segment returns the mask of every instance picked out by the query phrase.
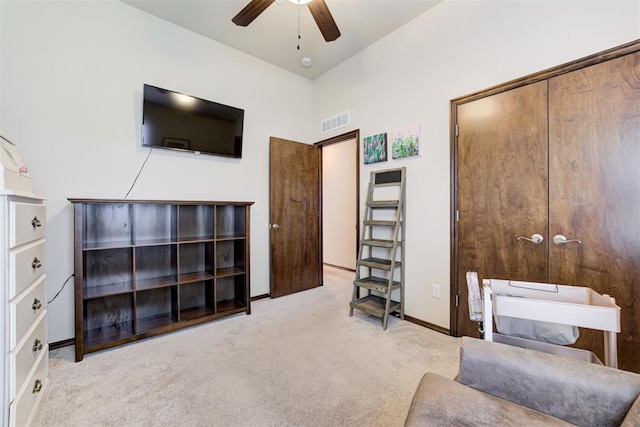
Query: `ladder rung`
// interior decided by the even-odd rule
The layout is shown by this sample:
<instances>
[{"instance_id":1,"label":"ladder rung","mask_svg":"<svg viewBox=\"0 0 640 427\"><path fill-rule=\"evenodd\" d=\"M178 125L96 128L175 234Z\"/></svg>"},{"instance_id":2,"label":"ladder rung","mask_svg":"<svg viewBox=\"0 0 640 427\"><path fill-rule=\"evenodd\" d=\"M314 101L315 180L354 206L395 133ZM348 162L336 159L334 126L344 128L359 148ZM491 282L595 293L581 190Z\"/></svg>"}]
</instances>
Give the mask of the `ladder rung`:
<instances>
[{"instance_id":1,"label":"ladder rung","mask_svg":"<svg viewBox=\"0 0 640 427\"><path fill-rule=\"evenodd\" d=\"M389 287L389 281L388 279L371 276L364 278L355 280L354 285L378 292L387 294ZM393 281L391 289L393 292L393 290L401 287L401 283L398 281Z\"/></svg>"},{"instance_id":2,"label":"ladder rung","mask_svg":"<svg viewBox=\"0 0 640 427\"><path fill-rule=\"evenodd\" d=\"M391 260L372 257L364 259L360 260L357 260L357 265L389 271L391 270ZM401 265L401 261L396 261L395 266L396 268Z\"/></svg>"},{"instance_id":3,"label":"ladder rung","mask_svg":"<svg viewBox=\"0 0 640 427\"><path fill-rule=\"evenodd\" d=\"M371 183L371 187L375 188L382 187L399 187L401 184L401 182L397 181L399 182L381 183Z\"/></svg>"},{"instance_id":4,"label":"ladder rung","mask_svg":"<svg viewBox=\"0 0 640 427\"><path fill-rule=\"evenodd\" d=\"M376 247L393 248L394 244L394 240L372 239L365 239L360 242L364 245Z\"/></svg>"},{"instance_id":5,"label":"ladder rung","mask_svg":"<svg viewBox=\"0 0 640 427\"><path fill-rule=\"evenodd\" d=\"M400 223L399 221L389 220L364 220L363 222L364 226L387 226L392 227L396 226L396 224Z\"/></svg>"},{"instance_id":6,"label":"ladder rung","mask_svg":"<svg viewBox=\"0 0 640 427\"><path fill-rule=\"evenodd\" d=\"M350 307L366 312L370 314L381 318L384 317L385 311L386 299L378 296L373 295L369 295L350 302ZM392 300L390 306L389 313L400 309L400 303Z\"/></svg>"},{"instance_id":7,"label":"ladder rung","mask_svg":"<svg viewBox=\"0 0 640 427\"><path fill-rule=\"evenodd\" d=\"M400 201L398 200L368 200L366 205L372 208L396 208L400 206Z\"/></svg>"}]
</instances>

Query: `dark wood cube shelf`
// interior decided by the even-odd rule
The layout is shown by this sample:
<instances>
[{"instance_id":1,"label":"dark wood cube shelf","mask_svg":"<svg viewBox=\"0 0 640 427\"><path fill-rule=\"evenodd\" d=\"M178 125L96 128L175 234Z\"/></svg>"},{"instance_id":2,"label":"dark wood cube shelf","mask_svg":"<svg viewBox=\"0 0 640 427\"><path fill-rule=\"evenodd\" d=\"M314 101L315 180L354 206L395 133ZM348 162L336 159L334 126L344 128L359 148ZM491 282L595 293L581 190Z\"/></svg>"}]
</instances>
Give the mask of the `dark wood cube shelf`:
<instances>
[{"instance_id":1,"label":"dark wood cube shelf","mask_svg":"<svg viewBox=\"0 0 640 427\"><path fill-rule=\"evenodd\" d=\"M75 234L74 256L75 268L75 297L76 361L80 361L85 354L242 312L250 314L249 230L251 202L177 201L89 199L69 199L74 206Z\"/></svg>"}]
</instances>

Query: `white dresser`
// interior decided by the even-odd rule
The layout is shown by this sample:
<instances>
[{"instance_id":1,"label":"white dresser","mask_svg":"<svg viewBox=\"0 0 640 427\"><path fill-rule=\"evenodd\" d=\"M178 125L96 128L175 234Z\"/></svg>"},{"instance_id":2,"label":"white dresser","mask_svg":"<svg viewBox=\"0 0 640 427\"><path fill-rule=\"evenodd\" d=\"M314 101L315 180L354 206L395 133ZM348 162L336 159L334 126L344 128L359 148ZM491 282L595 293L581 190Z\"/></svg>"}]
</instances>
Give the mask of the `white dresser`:
<instances>
[{"instance_id":1,"label":"white dresser","mask_svg":"<svg viewBox=\"0 0 640 427\"><path fill-rule=\"evenodd\" d=\"M0 345L2 357L2 426L22 426L30 425L36 413L48 384L47 297L46 293L45 256L45 248L46 208L42 199L20 193L4 191L0 193L0 223L3 227L1 256L3 269L3 301L0 308L3 336Z\"/></svg>"}]
</instances>

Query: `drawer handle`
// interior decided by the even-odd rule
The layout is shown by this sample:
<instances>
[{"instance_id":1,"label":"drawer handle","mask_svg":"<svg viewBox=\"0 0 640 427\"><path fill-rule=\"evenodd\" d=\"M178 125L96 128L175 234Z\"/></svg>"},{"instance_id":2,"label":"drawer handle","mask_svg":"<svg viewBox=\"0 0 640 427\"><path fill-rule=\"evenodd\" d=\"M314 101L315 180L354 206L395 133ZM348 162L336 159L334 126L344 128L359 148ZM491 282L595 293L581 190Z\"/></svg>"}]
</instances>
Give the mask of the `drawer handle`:
<instances>
[{"instance_id":1,"label":"drawer handle","mask_svg":"<svg viewBox=\"0 0 640 427\"><path fill-rule=\"evenodd\" d=\"M41 301L36 298L35 297L33 304L32 303L32 308L33 310L37 310L41 308L42 306Z\"/></svg>"},{"instance_id":2,"label":"drawer handle","mask_svg":"<svg viewBox=\"0 0 640 427\"><path fill-rule=\"evenodd\" d=\"M38 339L36 338L33 344L32 352L40 351L43 347L43 346L42 342Z\"/></svg>"},{"instance_id":3,"label":"drawer handle","mask_svg":"<svg viewBox=\"0 0 640 427\"><path fill-rule=\"evenodd\" d=\"M38 393L42 390L42 382L40 379L36 379L34 383L34 386L32 392L33 394Z\"/></svg>"},{"instance_id":4,"label":"drawer handle","mask_svg":"<svg viewBox=\"0 0 640 427\"><path fill-rule=\"evenodd\" d=\"M32 219L31 223L33 228L41 227L42 225L41 221L39 220L37 216L36 216Z\"/></svg>"},{"instance_id":5,"label":"drawer handle","mask_svg":"<svg viewBox=\"0 0 640 427\"><path fill-rule=\"evenodd\" d=\"M41 267L42 267L42 262L36 257L33 258L31 265L33 270L35 270Z\"/></svg>"}]
</instances>

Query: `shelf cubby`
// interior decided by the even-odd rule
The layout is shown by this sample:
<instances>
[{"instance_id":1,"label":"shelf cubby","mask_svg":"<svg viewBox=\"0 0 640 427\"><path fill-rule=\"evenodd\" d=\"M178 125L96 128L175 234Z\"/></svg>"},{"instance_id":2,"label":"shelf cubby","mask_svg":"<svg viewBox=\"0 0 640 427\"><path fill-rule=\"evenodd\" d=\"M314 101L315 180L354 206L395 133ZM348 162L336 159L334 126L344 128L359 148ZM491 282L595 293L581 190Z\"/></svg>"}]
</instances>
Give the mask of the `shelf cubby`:
<instances>
[{"instance_id":1,"label":"shelf cubby","mask_svg":"<svg viewBox=\"0 0 640 427\"><path fill-rule=\"evenodd\" d=\"M160 246L145 246L135 248L135 268L136 290L145 290L153 288L169 286L177 283L177 249L176 245L162 245Z\"/></svg>"},{"instance_id":2,"label":"shelf cubby","mask_svg":"<svg viewBox=\"0 0 640 427\"><path fill-rule=\"evenodd\" d=\"M184 284L180 286L180 321L188 321L205 316L215 314L215 309L213 291L214 287L213 280L207 280Z\"/></svg>"},{"instance_id":3,"label":"shelf cubby","mask_svg":"<svg viewBox=\"0 0 640 427\"><path fill-rule=\"evenodd\" d=\"M74 257L75 261L76 325L76 361L80 361L85 354L242 312L250 315L249 238L249 211L251 202L162 201L135 200L69 199L74 205L75 231Z\"/></svg>"},{"instance_id":4,"label":"shelf cubby","mask_svg":"<svg viewBox=\"0 0 640 427\"><path fill-rule=\"evenodd\" d=\"M178 322L177 309L177 286L173 286L142 291L136 293L136 334L142 334L171 325Z\"/></svg>"},{"instance_id":5,"label":"shelf cubby","mask_svg":"<svg viewBox=\"0 0 640 427\"><path fill-rule=\"evenodd\" d=\"M180 255L179 256L179 283L185 283L199 281L209 279L214 277L214 259L213 254L214 246L214 242L202 242L200 243L195 243L181 244L179 248Z\"/></svg>"},{"instance_id":6,"label":"shelf cubby","mask_svg":"<svg viewBox=\"0 0 640 427\"><path fill-rule=\"evenodd\" d=\"M87 204L85 208L84 222L83 245L83 249L93 249L115 247L130 246L132 242L132 212L130 204L120 203L112 204ZM92 224L88 228L87 224Z\"/></svg>"},{"instance_id":7,"label":"shelf cubby","mask_svg":"<svg viewBox=\"0 0 640 427\"><path fill-rule=\"evenodd\" d=\"M178 228L179 240L182 242L192 241L213 240L214 212L214 207L207 205L179 205Z\"/></svg>"},{"instance_id":8,"label":"shelf cubby","mask_svg":"<svg viewBox=\"0 0 640 427\"><path fill-rule=\"evenodd\" d=\"M110 342L116 342L133 336L133 293L125 293L127 294L112 295L101 298L96 298L85 300L83 304L84 311L86 315L84 319L84 345L89 348L94 347L98 347Z\"/></svg>"},{"instance_id":9,"label":"shelf cubby","mask_svg":"<svg viewBox=\"0 0 640 427\"><path fill-rule=\"evenodd\" d=\"M246 276L244 275L237 275L216 279L216 308L218 313L222 312L246 307L247 299L245 282Z\"/></svg>"},{"instance_id":10,"label":"shelf cubby","mask_svg":"<svg viewBox=\"0 0 640 427\"><path fill-rule=\"evenodd\" d=\"M226 205L228 206L216 206L216 238L219 239L241 237L245 237L246 229L246 209L242 206Z\"/></svg>"},{"instance_id":11,"label":"shelf cubby","mask_svg":"<svg viewBox=\"0 0 640 427\"><path fill-rule=\"evenodd\" d=\"M225 240L216 242L216 277L222 277L231 275L240 274L245 272L245 252L246 252L244 239L236 239L234 240Z\"/></svg>"},{"instance_id":12,"label":"shelf cubby","mask_svg":"<svg viewBox=\"0 0 640 427\"><path fill-rule=\"evenodd\" d=\"M145 204L134 205L134 239L136 245L150 245L176 242L177 238L177 230L176 223L177 207L173 205Z\"/></svg>"},{"instance_id":13,"label":"shelf cubby","mask_svg":"<svg viewBox=\"0 0 640 427\"><path fill-rule=\"evenodd\" d=\"M85 291L83 295L85 299L124 293L132 291L132 248L128 248L106 249L85 251L83 258L84 284Z\"/></svg>"}]
</instances>

